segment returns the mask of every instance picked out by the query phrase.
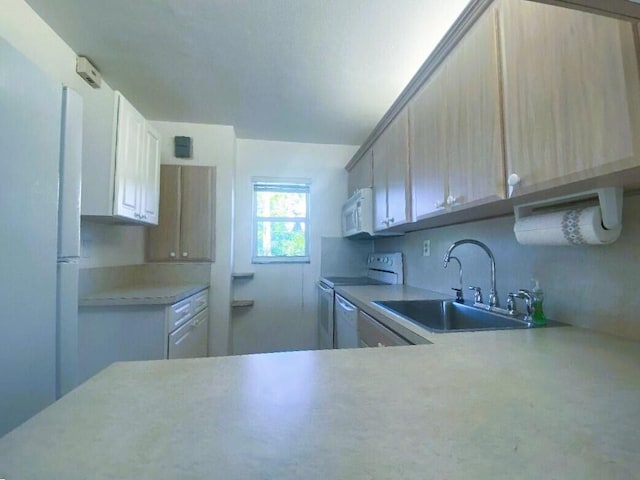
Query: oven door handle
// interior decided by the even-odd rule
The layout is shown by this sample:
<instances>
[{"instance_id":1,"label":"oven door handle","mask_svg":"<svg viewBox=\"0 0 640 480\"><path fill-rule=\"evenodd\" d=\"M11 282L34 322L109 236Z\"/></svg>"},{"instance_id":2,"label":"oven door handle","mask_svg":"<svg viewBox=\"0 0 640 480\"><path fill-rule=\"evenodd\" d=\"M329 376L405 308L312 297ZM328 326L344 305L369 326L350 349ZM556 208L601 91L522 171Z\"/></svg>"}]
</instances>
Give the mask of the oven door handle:
<instances>
[{"instance_id":1,"label":"oven door handle","mask_svg":"<svg viewBox=\"0 0 640 480\"><path fill-rule=\"evenodd\" d=\"M317 285L320 290L327 294L331 294L333 293L333 289L329 287L327 287L320 282L317 282Z\"/></svg>"}]
</instances>

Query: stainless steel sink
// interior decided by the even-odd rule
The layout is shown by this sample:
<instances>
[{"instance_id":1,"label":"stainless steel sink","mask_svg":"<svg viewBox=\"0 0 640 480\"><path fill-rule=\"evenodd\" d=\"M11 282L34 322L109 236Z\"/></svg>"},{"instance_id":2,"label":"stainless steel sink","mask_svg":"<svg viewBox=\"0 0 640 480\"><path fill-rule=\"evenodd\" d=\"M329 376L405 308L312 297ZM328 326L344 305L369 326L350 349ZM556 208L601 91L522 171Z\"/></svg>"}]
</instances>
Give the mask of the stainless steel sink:
<instances>
[{"instance_id":1,"label":"stainless steel sink","mask_svg":"<svg viewBox=\"0 0 640 480\"><path fill-rule=\"evenodd\" d=\"M410 301L377 301L373 303L400 315L413 322L430 330L439 332L456 331L466 331L534 328L531 324L509 315L491 311L465 304L457 303L451 300L414 300ZM552 326L563 325L557 322L549 321L547 325Z\"/></svg>"}]
</instances>

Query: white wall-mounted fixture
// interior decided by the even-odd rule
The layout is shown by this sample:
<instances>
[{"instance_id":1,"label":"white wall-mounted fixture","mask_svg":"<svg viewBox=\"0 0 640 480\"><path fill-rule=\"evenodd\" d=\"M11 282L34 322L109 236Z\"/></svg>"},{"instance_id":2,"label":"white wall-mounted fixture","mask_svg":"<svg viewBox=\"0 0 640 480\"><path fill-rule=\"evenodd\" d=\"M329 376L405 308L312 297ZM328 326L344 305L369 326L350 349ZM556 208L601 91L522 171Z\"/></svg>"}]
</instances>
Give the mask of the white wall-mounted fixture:
<instances>
[{"instance_id":1,"label":"white wall-mounted fixture","mask_svg":"<svg viewBox=\"0 0 640 480\"><path fill-rule=\"evenodd\" d=\"M622 228L622 215L623 189L619 187L607 187L548 199L541 201L515 206L514 211L515 218L514 233L518 242L524 245L553 246L576 245L604 245L612 243L619 238ZM577 206L572 203L592 198L597 197L599 206Z\"/></svg>"},{"instance_id":2,"label":"white wall-mounted fixture","mask_svg":"<svg viewBox=\"0 0 640 480\"><path fill-rule=\"evenodd\" d=\"M531 216L534 209L554 206L587 199L598 196L602 218L602 223L605 228L609 230L616 229L621 226L622 218L623 192L622 187L607 187L548 199L536 202L514 206L514 213L516 221L524 217Z\"/></svg>"},{"instance_id":3,"label":"white wall-mounted fixture","mask_svg":"<svg viewBox=\"0 0 640 480\"><path fill-rule=\"evenodd\" d=\"M76 60L76 71L88 84L94 88L100 88L101 84L101 75L97 68L93 65L87 57L82 56L78 56Z\"/></svg>"}]
</instances>

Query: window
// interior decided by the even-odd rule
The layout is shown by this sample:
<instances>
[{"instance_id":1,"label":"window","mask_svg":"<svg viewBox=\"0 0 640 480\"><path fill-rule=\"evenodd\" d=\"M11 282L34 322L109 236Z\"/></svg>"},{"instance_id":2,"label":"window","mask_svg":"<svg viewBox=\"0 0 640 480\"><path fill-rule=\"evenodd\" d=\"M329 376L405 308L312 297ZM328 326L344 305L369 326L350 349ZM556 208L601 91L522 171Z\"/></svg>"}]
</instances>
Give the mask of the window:
<instances>
[{"instance_id":1,"label":"window","mask_svg":"<svg viewBox=\"0 0 640 480\"><path fill-rule=\"evenodd\" d=\"M253 180L253 263L309 262L309 198L310 182L305 180L291 181L265 181Z\"/></svg>"}]
</instances>

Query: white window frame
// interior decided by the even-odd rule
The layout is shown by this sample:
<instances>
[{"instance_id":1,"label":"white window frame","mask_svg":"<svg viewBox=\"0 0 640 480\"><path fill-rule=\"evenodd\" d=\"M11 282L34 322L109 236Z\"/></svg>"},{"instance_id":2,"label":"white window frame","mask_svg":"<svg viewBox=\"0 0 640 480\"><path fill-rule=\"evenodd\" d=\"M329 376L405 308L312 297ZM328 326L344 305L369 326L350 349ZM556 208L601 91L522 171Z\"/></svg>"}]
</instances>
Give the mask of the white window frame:
<instances>
[{"instance_id":1,"label":"white window frame","mask_svg":"<svg viewBox=\"0 0 640 480\"><path fill-rule=\"evenodd\" d=\"M271 178L257 177L252 179L252 202L253 206L252 217L252 263L258 264L289 263L310 263L310 195L311 183L310 179L292 178ZM304 222L305 226L305 255L301 256L257 256L257 239L258 223L263 221L282 222ZM306 193L306 217L258 217L257 212L257 191L276 191L294 193Z\"/></svg>"}]
</instances>

